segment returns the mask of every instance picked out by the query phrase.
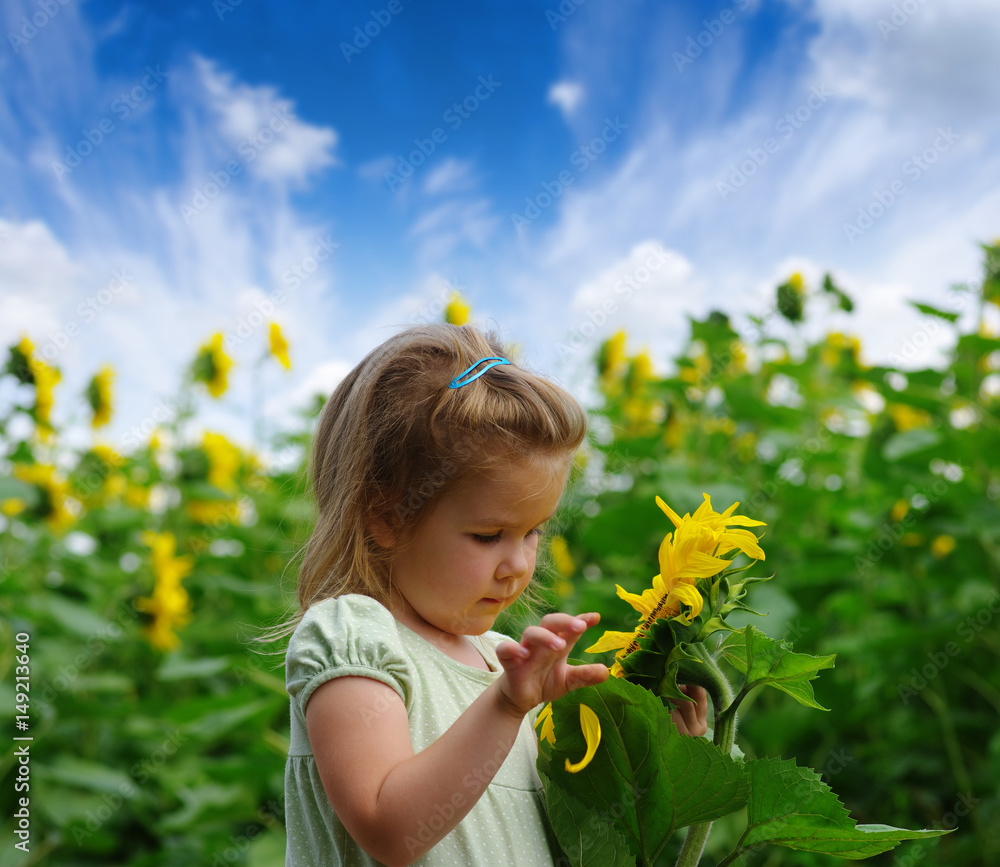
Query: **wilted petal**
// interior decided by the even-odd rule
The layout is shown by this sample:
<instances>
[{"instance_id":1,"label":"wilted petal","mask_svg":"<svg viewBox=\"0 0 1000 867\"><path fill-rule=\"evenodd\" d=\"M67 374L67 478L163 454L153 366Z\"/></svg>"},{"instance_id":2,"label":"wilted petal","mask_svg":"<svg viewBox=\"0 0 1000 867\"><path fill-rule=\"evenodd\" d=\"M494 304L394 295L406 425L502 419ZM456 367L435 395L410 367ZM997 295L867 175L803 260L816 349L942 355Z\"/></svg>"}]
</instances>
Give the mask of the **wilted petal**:
<instances>
[{"instance_id":1,"label":"wilted petal","mask_svg":"<svg viewBox=\"0 0 1000 867\"><path fill-rule=\"evenodd\" d=\"M587 746L586 752L583 758L575 764L566 759L565 764L566 771L570 773L577 773L588 765L596 753L601 737L601 731L600 722L595 712L585 705L580 704L580 719L581 727Z\"/></svg>"}]
</instances>

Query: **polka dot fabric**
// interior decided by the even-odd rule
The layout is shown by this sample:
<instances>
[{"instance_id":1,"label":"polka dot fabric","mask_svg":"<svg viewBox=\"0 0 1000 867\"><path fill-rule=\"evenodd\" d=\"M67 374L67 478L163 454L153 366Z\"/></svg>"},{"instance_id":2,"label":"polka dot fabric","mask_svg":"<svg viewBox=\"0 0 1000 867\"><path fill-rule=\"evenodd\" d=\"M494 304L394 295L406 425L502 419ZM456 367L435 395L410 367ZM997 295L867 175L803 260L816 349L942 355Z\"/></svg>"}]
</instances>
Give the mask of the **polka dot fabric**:
<instances>
[{"instance_id":1,"label":"polka dot fabric","mask_svg":"<svg viewBox=\"0 0 1000 867\"><path fill-rule=\"evenodd\" d=\"M313 691L325 681L342 676L367 676L385 683L399 694L408 711L412 747L418 752L437 739L502 671L493 648L507 637L491 631L473 640L493 671L484 671L455 661L392 617L390 612L373 599L359 595L347 595L316 604L307 612L290 640L286 661L286 682L291 701L291 742L285 776L287 848L286 867L359 867L379 864L354 843L337 818L324 791L308 739L304 709ZM545 815L540 781L535 770L536 749L531 716L523 721L516 743L506 759L487 748L483 767L467 774L452 799L456 805L479 799L459 825L413 864L428 867L494 865L517 867L553 867L558 856ZM428 812L427 828L444 821L452 804L441 804ZM500 765L491 783L486 784L487 775ZM416 848L422 828L411 835Z\"/></svg>"}]
</instances>

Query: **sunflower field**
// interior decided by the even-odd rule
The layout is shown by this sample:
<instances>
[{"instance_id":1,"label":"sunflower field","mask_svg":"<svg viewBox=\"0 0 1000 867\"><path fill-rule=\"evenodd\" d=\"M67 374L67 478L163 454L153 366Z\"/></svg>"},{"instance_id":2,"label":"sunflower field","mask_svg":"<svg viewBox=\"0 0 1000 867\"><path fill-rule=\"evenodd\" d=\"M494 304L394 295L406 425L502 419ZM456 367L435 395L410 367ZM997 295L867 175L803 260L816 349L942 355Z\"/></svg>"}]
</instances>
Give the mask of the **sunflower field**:
<instances>
[{"instance_id":1,"label":"sunflower field","mask_svg":"<svg viewBox=\"0 0 1000 867\"><path fill-rule=\"evenodd\" d=\"M1000 302L1000 245L985 245L982 281L951 288L946 305L914 302L925 323L896 367L867 364L857 338L818 327L831 310L851 312L850 290L828 277L813 287L796 274L776 289L773 307L743 324L718 311L696 322L664 374L619 331L591 353L601 400L590 410L591 431L541 572L553 608L601 611L602 624L579 643L577 657L614 663L614 654L584 654L606 629L632 633L641 617L617 593L641 594L652 586L660 542L670 525L655 500L659 495L680 515L695 512L706 495L755 521L767 557L757 570L775 578L750 590L745 601L766 617L734 611L730 622L754 623L803 652L837 660L812 683L821 711L804 707L775 690L751 692L743 702L734 740L745 758L786 757L817 770L858 822L954 830L953 834L905 843L868 863L985 866L1000 863L1000 368L1000 339L988 326ZM152 867L284 864L283 773L289 733L282 646L253 640L292 611L296 557L311 529L313 508L304 478L304 457L324 394L302 415L300 431L268 442L268 452L291 455L286 472L265 465L259 454L198 425L199 406L225 398L232 368L220 334L209 338L184 373L169 411L133 427L116 449L101 442L100 431L114 415L114 370L98 370L83 395L62 395L59 370L45 363L26 334L0 364L0 714L6 741L0 772L1 867L42 864ZM69 447L52 421L53 403L76 401L89 415L95 438L87 449ZM768 848L743 856L740 865L838 865L839 858ZM747 822L738 813L717 820L701 863L717 865ZM287 344L275 324L260 363L290 365ZM946 363L921 365L930 336L950 346ZM470 311L456 298L444 315L460 325ZM516 632L522 612L497 625Z\"/></svg>"}]
</instances>

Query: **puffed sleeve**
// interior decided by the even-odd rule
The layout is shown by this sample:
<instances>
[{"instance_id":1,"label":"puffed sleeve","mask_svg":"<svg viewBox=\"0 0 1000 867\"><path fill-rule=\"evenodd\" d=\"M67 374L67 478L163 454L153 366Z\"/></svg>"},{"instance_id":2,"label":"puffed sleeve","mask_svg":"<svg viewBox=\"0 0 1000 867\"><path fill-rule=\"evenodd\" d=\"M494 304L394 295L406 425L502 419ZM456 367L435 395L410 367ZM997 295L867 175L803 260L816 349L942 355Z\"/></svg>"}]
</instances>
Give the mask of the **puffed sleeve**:
<instances>
[{"instance_id":1,"label":"puffed sleeve","mask_svg":"<svg viewBox=\"0 0 1000 867\"><path fill-rule=\"evenodd\" d=\"M409 711L410 707L412 676L394 618L386 608L372 598L355 593L318 602L307 610L289 642L286 658L286 687L292 701L293 712L304 720L305 708L314 690L326 681L343 676L363 676L383 682L397 692Z\"/></svg>"}]
</instances>

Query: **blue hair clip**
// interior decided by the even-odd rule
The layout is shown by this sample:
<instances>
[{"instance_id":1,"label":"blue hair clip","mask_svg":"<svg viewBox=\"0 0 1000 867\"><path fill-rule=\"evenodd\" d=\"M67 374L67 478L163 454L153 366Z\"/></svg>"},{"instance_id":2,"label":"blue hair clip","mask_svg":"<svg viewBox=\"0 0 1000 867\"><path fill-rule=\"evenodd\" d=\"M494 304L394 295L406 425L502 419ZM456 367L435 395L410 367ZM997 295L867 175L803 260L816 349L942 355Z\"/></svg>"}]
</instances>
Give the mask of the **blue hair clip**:
<instances>
[{"instance_id":1,"label":"blue hair clip","mask_svg":"<svg viewBox=\"0 0 1000 867\"><path fill-rule=\"evenodd\" d=\"M479 360L466 369L449 384L449 388L459 388L473 381L481 376L490 369L498 365L511 364L508 359L501 357L487 357ZM484 362L491 362L475 373L471 372Z\"/></svg>"}]
</instances>

